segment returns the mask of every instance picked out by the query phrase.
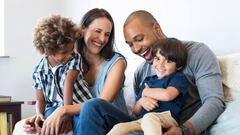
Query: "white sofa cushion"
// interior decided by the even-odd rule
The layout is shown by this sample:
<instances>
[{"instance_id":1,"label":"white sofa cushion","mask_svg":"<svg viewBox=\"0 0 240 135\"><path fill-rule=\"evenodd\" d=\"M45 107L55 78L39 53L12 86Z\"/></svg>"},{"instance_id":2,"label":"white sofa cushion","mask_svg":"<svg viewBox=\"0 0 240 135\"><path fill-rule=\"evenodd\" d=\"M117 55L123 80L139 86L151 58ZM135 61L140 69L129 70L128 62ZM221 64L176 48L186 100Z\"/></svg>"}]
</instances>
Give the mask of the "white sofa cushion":
<instances>
[{"instance_id":1,"label":"white sofa cushion","mask_svg":"<svg viewBox=\"0 0 240 135\"><path fill-rule=\"evenodd\" d=\"M234 100L238 97L240 97L240 53L235 53L237 54L232 54L218 57L222 73L222 78L224 90L224 94L225 98L226 101L230 101Z\"/></svg>"}]
</instances>

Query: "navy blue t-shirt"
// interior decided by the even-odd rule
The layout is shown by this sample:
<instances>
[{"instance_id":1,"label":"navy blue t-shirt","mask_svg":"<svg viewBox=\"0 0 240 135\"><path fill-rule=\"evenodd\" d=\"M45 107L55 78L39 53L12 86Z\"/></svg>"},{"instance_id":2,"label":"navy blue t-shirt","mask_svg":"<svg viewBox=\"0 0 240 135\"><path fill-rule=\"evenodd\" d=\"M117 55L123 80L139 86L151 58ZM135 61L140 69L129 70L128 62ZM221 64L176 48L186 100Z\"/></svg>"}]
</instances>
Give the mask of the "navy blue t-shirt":
<instances>
[{"instance_id":1,"label":"navy blue t-shirt","mask_svg":"<svg viewBox=\"0 0 240 135\"><path fill-rule=\"evenodd\" d=\"M139 95L137 95L136 101L137 101L141 98L142 94L143 91L145 87L145 83L151 88L163 88L165 89L170 86L176 88L179 92L180 93L174 100L170 101L158 101L159 107L151 111L152 112L157 112L170 111L173 118L177 121L179 120L179 116L182 109L182 107L185 101L185 97L187 94L189 84L187 79L185 75L181 72L177 72L168 76L158 79L157 75L149 76L145 78L140 87ZM148 113L148 111L143 108L142 109L140 113L139 118L142 118L144 114Z\"/></svg>"}]
</instances>

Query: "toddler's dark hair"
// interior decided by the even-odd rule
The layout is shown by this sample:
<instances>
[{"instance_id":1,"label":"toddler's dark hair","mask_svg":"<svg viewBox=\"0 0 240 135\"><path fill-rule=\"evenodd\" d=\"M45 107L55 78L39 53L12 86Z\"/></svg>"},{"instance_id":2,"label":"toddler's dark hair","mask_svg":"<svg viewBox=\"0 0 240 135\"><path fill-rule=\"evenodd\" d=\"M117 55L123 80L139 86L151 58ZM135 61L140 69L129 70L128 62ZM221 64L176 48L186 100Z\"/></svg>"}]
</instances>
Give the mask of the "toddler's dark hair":
<instances>
[{"instance_id":1,"label":"toddler's dark hair","mask_svg":"<svg viewBox=\"0 0 240 135\"><path fill-rule=\"evenodd\" d=\"M182 43L181 41L175 38L167 38L165 39L161 39L155 42L153 46L153 52L152 50L153 56L154 57L155 57L158 51L163 56L168 60L172 61L176 63L177 68L182 68L179 70L183 70L185 68L187 61L188 52L186 48Z\"/></svg>"}]
</instances>

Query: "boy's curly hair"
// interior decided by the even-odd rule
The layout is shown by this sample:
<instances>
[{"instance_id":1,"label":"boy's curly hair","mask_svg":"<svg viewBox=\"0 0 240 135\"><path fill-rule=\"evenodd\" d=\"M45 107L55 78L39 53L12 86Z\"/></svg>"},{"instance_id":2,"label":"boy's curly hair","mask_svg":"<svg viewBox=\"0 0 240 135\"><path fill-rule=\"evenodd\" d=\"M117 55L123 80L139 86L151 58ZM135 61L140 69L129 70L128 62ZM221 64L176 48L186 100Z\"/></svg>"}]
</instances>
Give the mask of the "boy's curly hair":
<instances>
[{"instance_id":1,"label":"boy's curly hair","mask_svg":"<svg viewBox=\"0 0 240 135\"><path fill-rule=\"evenodd\" d=\"M59 15L52 15L48 17L42 19L35 29L34 38L33 42L36 49L40 51L41 54L50 55L54 54L56 52L65 48L66 48L69 43L75 43L78 39L82 37L82 31L74 22L67 18L63 17L62 17Z\"/></svg>"}]
</instances>

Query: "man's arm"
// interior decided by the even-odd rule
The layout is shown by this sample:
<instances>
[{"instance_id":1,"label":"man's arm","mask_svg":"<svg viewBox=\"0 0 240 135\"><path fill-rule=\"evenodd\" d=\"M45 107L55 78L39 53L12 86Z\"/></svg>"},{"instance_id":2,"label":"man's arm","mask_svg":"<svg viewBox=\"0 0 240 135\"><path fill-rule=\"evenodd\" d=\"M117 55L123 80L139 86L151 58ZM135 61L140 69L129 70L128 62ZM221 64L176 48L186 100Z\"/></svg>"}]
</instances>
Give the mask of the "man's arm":
<instances>
[{"instance_id":1,"label":"man's arm","mask_svg":"<svg viewBox=\"0 0 240 135\"><path fill-rule=\"evenodd\" d=\"M214 120L216 120L219 115L224 111L224 103L222 86L220 69L216 56L211 51L208 47L203 44L198 48L191 52L193 53L188 56L190 57L188 66L189 66L192 71L194 75L196 85L198 89L199 97L200 95L202 105L188 121L184 123L185 126L191 128L191 125L195 130L195 134L199 134L212 124Z\"/></svg>"}]
</instances>

